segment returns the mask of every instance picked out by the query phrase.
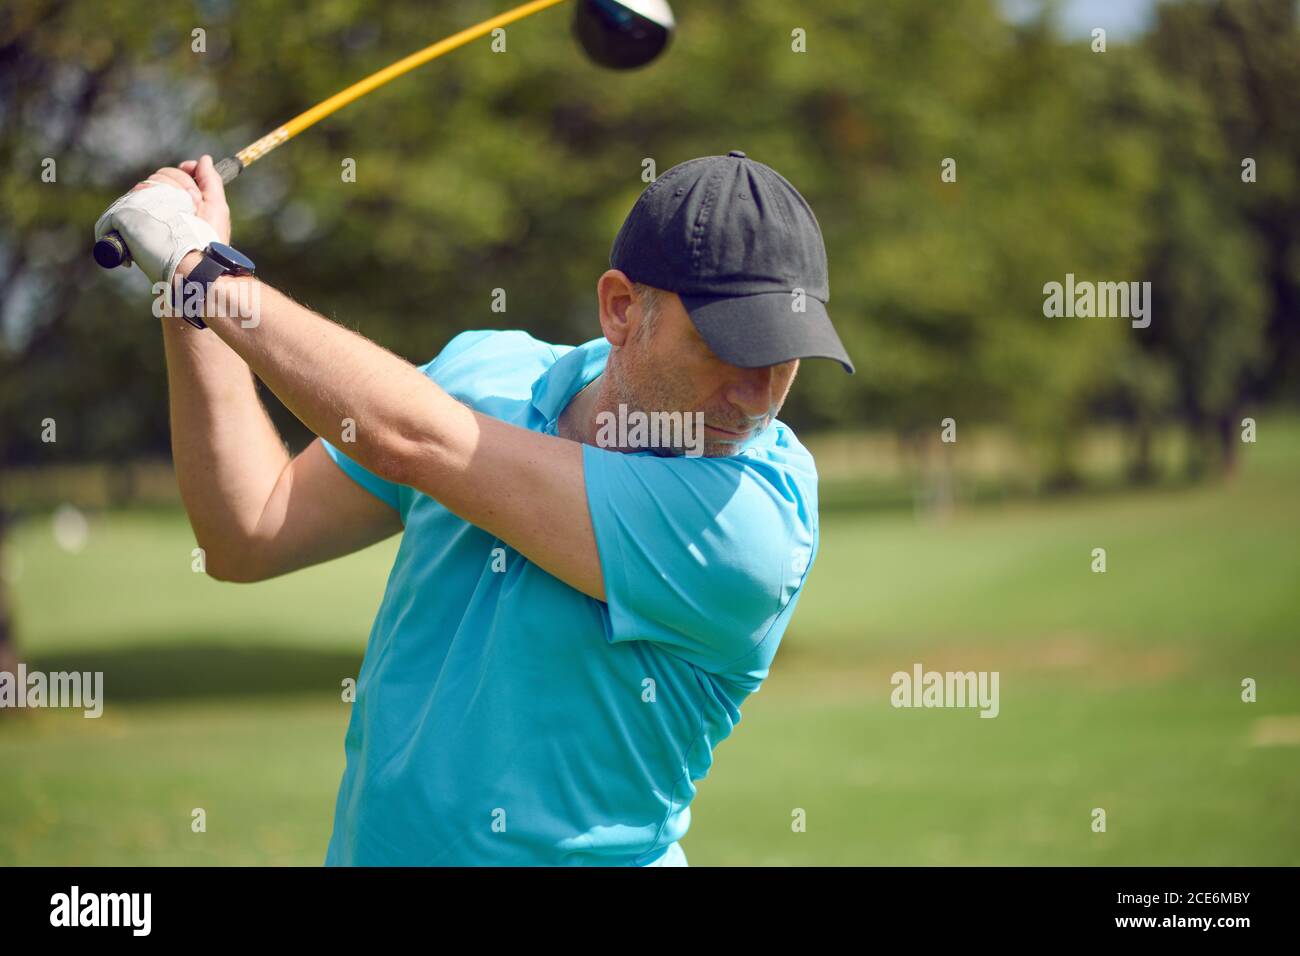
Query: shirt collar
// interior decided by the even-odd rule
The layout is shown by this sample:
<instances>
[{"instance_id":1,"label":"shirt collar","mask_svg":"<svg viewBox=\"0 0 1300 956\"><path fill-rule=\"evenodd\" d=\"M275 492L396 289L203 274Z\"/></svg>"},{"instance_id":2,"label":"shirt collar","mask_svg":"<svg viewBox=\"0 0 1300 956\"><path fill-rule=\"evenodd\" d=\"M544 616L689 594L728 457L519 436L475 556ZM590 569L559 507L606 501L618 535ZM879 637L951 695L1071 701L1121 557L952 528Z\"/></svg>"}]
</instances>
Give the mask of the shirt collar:
<instances>
[{"instance_id":1,"label":"shirt collar","mask_svg":"<svg viewBox=\"0 0 1300 956\"><path fill-rule=\"evenodd\" d=\"M572 348L555 361L535 382L532 389L532 405L545 419L549 425L555 421L573 397L603 372L611 347L607 339L601 337Z\"/></svg>"}]
</instances>

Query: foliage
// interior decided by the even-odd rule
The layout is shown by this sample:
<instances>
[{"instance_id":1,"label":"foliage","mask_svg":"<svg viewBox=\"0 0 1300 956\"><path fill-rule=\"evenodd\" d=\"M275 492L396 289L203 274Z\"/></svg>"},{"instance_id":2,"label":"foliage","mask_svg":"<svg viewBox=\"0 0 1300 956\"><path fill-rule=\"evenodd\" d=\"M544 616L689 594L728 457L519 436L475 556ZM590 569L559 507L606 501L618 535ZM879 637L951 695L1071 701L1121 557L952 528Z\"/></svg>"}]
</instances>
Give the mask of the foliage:
<instances>
[{"instance_id":1,"label":"foliage","mask_svg":"<svg viewBox=\"0 0 1300 956\"><path fill-rule=\"evenodd\" d=\"M1101 415L1144 424L1173 418L1218 431L1251 399L1297 393L1300 267L1300 113L1293 108L1300 63L1295 6L1287 0L1201 0L1162 6L1149 36L1095 54L1085 39L1062 39L1049 17L1011 22L993 0L954 4L828 0L815 6L726 0L679 9L680 31L668 56L643 72L604 73L577 54L562 8L509 27L505 54L480 41L368 96L270 156L230 187L237 245L251 253L269 282L420 363L460 329L519 326L549 340L580 341L597 335L593 291L614 234L642 187L643 159L662 170L691 157L740 147L794 181L819 215L831 259L832 313L860 371L848 378L832 363L806 362L784 417L803 426L885 425L905 434L935 431L941 418L1011 423L1065 463L1075 424ZM368 72L504 7L484 0L418 5L342 0L314 4L310 18L291 5L208 2L159 8L76 0L21 0L0 13L0 270L3 460L47 462L39 421L59 421L59 460L166 453L168 428L162 355L139 274L102 274L85 256L94 218L136 176L205 151L224 156ZM1151 329L1133 330L1124 320L1045 318L1042 286L1070 274L1092 281L1152 281L1156 304ZM306 437L272 398L267 401L295 444ZM1241 183L1241 157L1257 158L1259 183ZM44 158L57 161L58 183L40 181ZM507 290L508 312L491 311L493 289ZM957 182L940 181L943 159L956 159ZM791 52L793 29L806 30L807 53ZM207 52L190 51L194 28L206 30ZM357 182L343 182L341 163L356 160Z\"/></svg>"}]
</instances>

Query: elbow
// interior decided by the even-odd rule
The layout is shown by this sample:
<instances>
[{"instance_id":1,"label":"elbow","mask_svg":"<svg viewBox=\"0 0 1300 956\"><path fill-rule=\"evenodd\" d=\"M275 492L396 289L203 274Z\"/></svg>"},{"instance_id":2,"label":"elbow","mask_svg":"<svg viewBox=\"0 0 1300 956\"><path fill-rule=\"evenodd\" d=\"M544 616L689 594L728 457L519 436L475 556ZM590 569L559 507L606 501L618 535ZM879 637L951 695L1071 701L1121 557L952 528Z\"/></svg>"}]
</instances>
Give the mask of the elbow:
<instances>
[{"instance_id":1,"label":"elbow","mask_svg":"<svg viewBox=\"0 0 1300 956\"><path fill-rule=\"evenodd\" d=\"M392 441L387 442L375 450L366 466L375 475L394 484L418 489L422 479L420 463L430 459L427 443L419 439L406 439L394 437Z\"/></svg>"},{"instance_id":2,"label":"elbow","mask_svg":"<svg viewBox=\"0 0 1300 956\"><path fill-rule=\"evenodd\" d=\"M264 580L268 577L253 559L251 548L239 548L235 554L203 548L203 569L207 576L222 583L254 583Z\"/></svg>"},{"instance_id":3,"label":"elbow","mask_svg":"<svg viewBox=\"0 0 1300 956\"><path fill-rule=\"evenodd\" d=\"M476 412L454 397L438 392L438 398L432 405L433 411L423 410L414 416L408 415L391 423L389 427L375 434L364 460L355 459L374 474L394 484L411 488L436 498L433 489L442 487L447 480L456 475L464 475L485 439L476 417Z\"/></svg>"}]
</instances>

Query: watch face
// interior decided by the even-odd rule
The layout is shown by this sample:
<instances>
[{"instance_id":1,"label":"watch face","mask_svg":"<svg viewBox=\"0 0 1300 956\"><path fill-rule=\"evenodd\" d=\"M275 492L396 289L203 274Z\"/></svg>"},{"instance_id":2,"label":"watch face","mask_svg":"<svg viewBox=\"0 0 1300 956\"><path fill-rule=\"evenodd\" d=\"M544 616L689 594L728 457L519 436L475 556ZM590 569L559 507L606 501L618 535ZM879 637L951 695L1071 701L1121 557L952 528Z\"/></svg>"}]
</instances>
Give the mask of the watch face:
<instances>
[{"instance_id":1,"label":"watch face","mask_svg":"<svg viewBox=\"0 0 1300 956\"><path fill-rule=\"evenodd\" d=\"M255 266L251 259L228 245L213 241L205 252L222 265L230 269L251 273L255 271Z\"/></svg>"}]
</instances>

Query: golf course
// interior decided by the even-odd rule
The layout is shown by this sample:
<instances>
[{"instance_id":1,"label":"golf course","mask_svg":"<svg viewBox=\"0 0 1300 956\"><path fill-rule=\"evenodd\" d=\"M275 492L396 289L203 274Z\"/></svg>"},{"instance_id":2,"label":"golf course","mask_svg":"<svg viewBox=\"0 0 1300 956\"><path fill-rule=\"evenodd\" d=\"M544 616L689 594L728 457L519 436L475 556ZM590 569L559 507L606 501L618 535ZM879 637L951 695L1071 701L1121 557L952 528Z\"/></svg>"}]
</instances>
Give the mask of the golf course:
<instances>
[{"instance_id":1,"label":"golf course","mask_svg":"<svg viewBox=\"0 0 1300 956\"><path fill-rule=\"evenodd\" d=\"M1266 416L1232 479L1195 484L962 503L941 520L898 507L857 506L853 482L824 480L820 555L767 683L742 706L743 719L700 786L684 848L692 865L1294 865L1300 861L1300 505L1300 419ZM192 570L193 535L179 506L87 512L88 527L80 550L57 544L49 514L29 514L12 529L7 565L20 657L31 669L103 671L106 704L98 720L75 711L29 710L0 714L0 865L319 865L329 837L349 709L341 685L355 675L398 539L335 562L255 585L222 584ZM917 664L931 671L998 671L1001 697L997 719L981 719L975 708L901 709L890 706L891 675ZM1106 573L1092 571L1094 548L1106 548ZM1241 699L1244 679L1255 681L1256 702ZM197 808L205 812L202 833L191 826Z\"/></svg>"}]
</instances>

